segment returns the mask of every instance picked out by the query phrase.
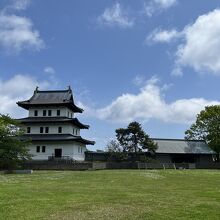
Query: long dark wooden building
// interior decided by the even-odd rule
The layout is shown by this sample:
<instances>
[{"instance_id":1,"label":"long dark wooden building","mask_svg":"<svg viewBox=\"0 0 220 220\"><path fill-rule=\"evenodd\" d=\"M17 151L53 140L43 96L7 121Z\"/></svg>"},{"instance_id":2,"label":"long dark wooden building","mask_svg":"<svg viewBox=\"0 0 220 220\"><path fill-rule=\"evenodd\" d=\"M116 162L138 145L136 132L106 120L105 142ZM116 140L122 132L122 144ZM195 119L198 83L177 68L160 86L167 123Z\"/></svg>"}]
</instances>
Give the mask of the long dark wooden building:
<instances>
[{"instance_id":1,"label":"long dark wooden building","mask_svg":"<svg viewBox=\"0 0 220 220\"><path fill-rule=\"evenodd\" d=\"M158 149L156 151L156 159L159 161L166 163L190 163L209 162L213 162L216 156L216 153L212 150L209 147L205 141L190 140L180 139L153 139L157 144L158 145Z\"/></svg>"},{"instance_id":2,"label":"long dark wooden building","mask_svg":"<svg viewBox=\"0 0 220 220\"><path fill-rule=\"evenodd\" d=\"M138 154L137 159L142 158L140 157L144 155L148 157L151 157L161 163L212 163L214 160L215 162L216 154L213 150L211 150L205 141L190 140L180 139L166 139L154 138L153 141L157 143L158 147L154 155L153 156L148 152L143 152ZM105 161L109 159L109 154L106 152L86 152L86 160L91 161ZM132 154L135 154L133 153L129 153L129 158L132 158Z\"/></svg>"}]
</instances>

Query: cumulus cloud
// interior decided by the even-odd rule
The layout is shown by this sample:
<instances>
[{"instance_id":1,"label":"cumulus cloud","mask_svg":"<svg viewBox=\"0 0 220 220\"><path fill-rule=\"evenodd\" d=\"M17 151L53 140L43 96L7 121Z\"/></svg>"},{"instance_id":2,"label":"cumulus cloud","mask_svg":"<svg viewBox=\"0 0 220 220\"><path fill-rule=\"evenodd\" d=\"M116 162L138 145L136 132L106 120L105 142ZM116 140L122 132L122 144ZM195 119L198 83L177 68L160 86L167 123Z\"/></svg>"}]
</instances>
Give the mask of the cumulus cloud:
<instances>
[{"instance_id":1,"label":"cumulus cloud","mask_svg":"<svg viewBox=\"0 0 220 220\"><path fill-rule=\"evenodd\" d=\"M24 17L13 15L0 14L0 45L6 49L9 53L19 52L24 49L30 49L39 50L43 48L44 47L44 43L42 39L41 39L38 31L33 29L33 24L31 20L25 17Z\"/></svg>"},{"instance_id":2,"label":"cumulus cloud","mask_svg":"<svg viewBox=\"0 0 220 220\"><path fill-rule=\"evenodd\" d=\"M46 81L48 80L40 81L35 78L28 75L20 74L18 74L7 80L4 80L0 79L0 113L7 114L9 114L14 117L21 117L25 116L25 111L19 108L16 104L16 102L21 100L25 100L31 97L36 86L39 86L41 90L42 89L46 89L50 87L51 83L52 82Z\"/></svg>"},{"instance_id":3,"label":"cumulus cloud","mask_svg":"<svg viewBox=\"0 0 220 220\"><path fill-rule=\"evenodd\" d=\"M122 7L120 3L116 2L113 6L104 10L103 14L98 17L98 23L102 25L109 26L116 26L124 28L128 28L133 26L134 24L134 19L130 18L127 11Z\"/></svg>"},{"instance_id":4,"label":"cumulus cloud","mask_svg":"<svg viewBox=\"0 0 220 220\"><path fill-rule=\"evenodd\" d=\"M185 27L184 31L184 42L178 46L177 53L177 66L181 67L186 66L192 67L195 71L200 72L209 72L220 76L220 58L219 54L220 48L220 37L219 39L220 33L220 8L215 10L208 13L198 17L194 23Z\"/></svg>"},{"instance_id":5,"label":"cumulus cloud","mask_svg":"<svg viewBox=\"0 0 220 220\"><path fill-rule=\"evenodd\" d=\"M33 28L33 23L29 18L16 15L14 13L10 13L9 9L18 10L22 10L26 9L26 8L30 2L31 1L25 0L16 0L13 5L7 6L1 11L0 12L0 46L5 49L9 53L18 53L23 50L26 49L40 50L40 49L44 48L44 43L40 36L39 31Z\"/></svg>"},{"instance_id":6,"label":"cumulus cloud","mask_svg":"<svg viewBox=\"0 0 220 220\"><path fill-rule=\"evenodd\" d=\"M165 122L180 123L185 124L192 123L195 119L195 117L205 106L210 105L220 104L220 102L216 101L210 101L203 98L180 99L170 103L166 102L165 98L164 89L158 85L158 79L159 78L155 77L147 81L146 85L141 88L138 94L130 94L132 93L123 94L115 99L110 104L103 108L96 110L94 114L98 117L103 120L107 120L113 122L129 122L133 120L142 120L146 121L150 119L156 119L161 120Z\"/></svg>"},{"instance_id":7,"label":"cumulus cloud","mask_svg":"<svg viewBox=\"0 0 220 220\"><path fill-rule=\"evenodd\" d=\"M149 17L150 17L157 11L165 10L175 5L176 3L177 5L177 0L152 0L145 3L144 4L144 14L148 16Z\"/></svg>"},{"instance_id":8,"label":"cumulus cloud","mask_svg":"<svg viewBox=\"0 0 220 220\"><path fill-rule=\"evenodd\" d=\"M157 29L153 31L147 37L145 41L147 44L152 43L170 43L172 40L179 39L175 54L175 66L171 74L175 76L183 76L183 67L187 66L193 68L196 72L201 73L209 73L217 75L220 75L220 58L219 54L220 48L220 9L216 9L208 13L200 16L196 19L194 23L190 24L185 27L179 32L174 29L168 30L163 30Z\"/></svg>"},{"instance_id":9,"label":"cumulus cloud","mask_svg":"<svg viewBox=\"0 0 220 220\"><path fill-rule=\"evenodd\" d=\"M164 30L156 29L150 33L147 37L145 41L145 43L149 44L154 43L168 43L175 39L180 37L181 35L181 33L174 29L168 30Z\"/></svg>"}]
</instances>

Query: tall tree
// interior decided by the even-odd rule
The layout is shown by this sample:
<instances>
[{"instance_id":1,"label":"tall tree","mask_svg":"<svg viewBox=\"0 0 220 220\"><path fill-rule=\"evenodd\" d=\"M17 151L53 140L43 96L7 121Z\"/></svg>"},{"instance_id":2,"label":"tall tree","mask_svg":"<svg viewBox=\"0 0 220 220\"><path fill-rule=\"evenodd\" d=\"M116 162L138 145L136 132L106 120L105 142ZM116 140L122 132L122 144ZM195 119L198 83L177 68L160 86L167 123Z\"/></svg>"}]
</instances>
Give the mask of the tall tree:
<instances>
[{"instance_id":1,"label":"tall tree","mask_svg":"<svg viewBox=\"0 0 220 220\"><path fill-rule=\"evenodd\" d=\"M215 105L211 106L208 106L197 115L196 122L191 125L190 129L188 129L185 133L185 137L186 139L205 140L208 144L211 149L218 153L218 158L219 160L220 146L220 105Z\"/></svg>"},{"instance_id":2,"label":"tall tree","mask_svg":"<svg viewBox=\"0 0 220 220\"><path fill-rule=\"evenodd\" d=\"M118 141L114 140L112 140L107 143L106 151L108 152L108 156L107 160L110 161L115 161L119 162L123 161L127 159L127 154L124 153L123 150Z\"/></svg>"},{"instance_id":3,"label":"tall tree","mask_svg":"<svg viewBox=\"0 0 220 220\"><path fill-rule=\"evenodd\" d=\"M156 144L150 139L148 134L145 133L141 126L141 124L135 121L133 122L132 122L126 127L128 128L122 128L116 129L116 136L118 141L122 147L124 152L134 152L136 153L142 151L143 149L147 149L151 151L155 151L157 148L157 144Z\"/></svg>"},{"instance_id":4,"label":"tall tree","mask_svg":"<svg viewBox=\"0 0 220 220\"><path fill-rule=\"evenodd\" d=\"M21 140L21 137L23 133L23 131L20 127L18 122L7 115L4 115L0 114L0 168L8 169L12 169L16 167L21 161L29 159L31 155L28 152L28 150L27 146L31 143L27 140Z\"/></svg>"}]
</instances>

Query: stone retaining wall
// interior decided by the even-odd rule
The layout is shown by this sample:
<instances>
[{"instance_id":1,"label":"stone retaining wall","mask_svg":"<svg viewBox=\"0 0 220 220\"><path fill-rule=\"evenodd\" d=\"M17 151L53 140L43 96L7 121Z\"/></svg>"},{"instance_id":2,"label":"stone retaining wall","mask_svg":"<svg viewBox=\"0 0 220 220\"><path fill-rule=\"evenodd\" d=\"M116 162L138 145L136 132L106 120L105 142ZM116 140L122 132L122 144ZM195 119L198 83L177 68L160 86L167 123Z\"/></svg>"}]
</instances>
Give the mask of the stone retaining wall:
<instances>
[{"instance_id":1,"label":"stone retaining wall","mask_svg":"<svg viewBox=\"0 0 220 220\"><path fill-rule=\"evenodd\" d=\"M151 163L129 162L79 162L69 163L53 161L31 161L24 164L23 165L23 169L36 170L93 170L114 169L220 169L220 163L175 163L177 164L171 163Z\"/></svg>"},{"instance_id":2,"label":"stone retaining wall","mask_svg":"<svg viewBox=\"0 0 220 220\"><path fill-rule=\"evenodd\" d=\"M23 165L24 170L25 169L43 170L87 170L92 168L92 163L85 162L67 163L58 162L54 161L33 161L25 163Z\"/></svg>"}]
</instances>

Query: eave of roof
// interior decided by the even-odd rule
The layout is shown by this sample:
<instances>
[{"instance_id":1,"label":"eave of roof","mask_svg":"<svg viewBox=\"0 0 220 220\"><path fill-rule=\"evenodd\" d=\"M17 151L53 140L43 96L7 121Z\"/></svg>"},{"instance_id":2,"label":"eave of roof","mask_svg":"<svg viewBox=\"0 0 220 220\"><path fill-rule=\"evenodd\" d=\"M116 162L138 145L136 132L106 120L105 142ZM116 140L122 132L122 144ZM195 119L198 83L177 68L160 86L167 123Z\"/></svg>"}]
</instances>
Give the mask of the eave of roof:
<instances>
[{"instance_id":1,"label":"eave of roof","mask_svg":"<svg viewBox=\"0 0 220 220\"><path fill-rule=\"evenodd\" d=\"M31 106L32 107L45 107L49 106L48 107L52 106L59 107L67 107L73 111L73 112L78 113L82 113L84 110L81 108L80 108L74 104L69 102L63 103L41 103L33 104L29 102L28 103L28 99L27 101L18 101L16 104L21 107L27 110L29 110Z\"/></svg>"},{"instance_id":2,"label":"eave of roof","mask_svg":"<svg viewBox=\"0 0 220 220\"><path fill-rule=\"evenodd\" d=\"M89 145L94 145L95 143L96 142L84 139L80 136L76 136L69 134L26 134L21 137L21 139L30 139L32 141L50 141L48 142L57 141L73 141L83 143Z\"/></svg>"},{"instance_id":3,"label":"eave of roof","mask_svg":"<svg viewBox=\"0 0 220 220\"><path fill-rule=\"evenodd\" d=\"M37 123L66 123L70 123L82 129L88 129L89 127L89 125L82 124L77 118L60 117L29 117L25 118L18 119L16 120L22 123L22 124Z\"/></svg>"}]
</instances>

